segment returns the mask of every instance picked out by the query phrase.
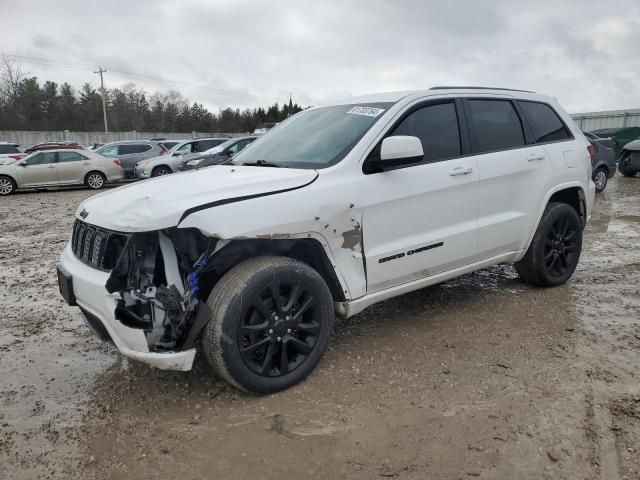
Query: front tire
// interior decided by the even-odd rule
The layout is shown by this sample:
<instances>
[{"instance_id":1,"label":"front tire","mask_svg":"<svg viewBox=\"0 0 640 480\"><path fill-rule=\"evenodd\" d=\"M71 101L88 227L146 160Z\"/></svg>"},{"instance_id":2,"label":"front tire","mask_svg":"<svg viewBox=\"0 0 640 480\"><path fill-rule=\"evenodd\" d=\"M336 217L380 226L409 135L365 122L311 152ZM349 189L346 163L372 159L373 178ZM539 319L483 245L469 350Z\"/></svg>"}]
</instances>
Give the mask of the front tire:
<instances>
[{"instance_id":1,"label":"front tire","mask_svg":"<svg viewBox=\"0 0 640 480\"><path fill-rule=\"evenodd\" d=\"M16 183L12 178L5 176L0 176L0 196L7 196L15 192L16 188Z\"/></svg>"},{"instance_id":2,"label":"front tire","mask_svg":"<svg viewBox=\"0 0 640 480\"><path fill-rule=\"evenodd\" d=\"M151 177L153 177L164 176L172 173L170 169L168 167L162 166L158 166L160 167L156 167L152 170Z\"/></svg>"},{"instance_id":3,"label":"front tire","mask_svg":"<svg viewBox=\"0 0 640 480\"><path fill-rule=\"evenodd\" d=\"M529 248L523 259L515 264L516 269L521 277L525 282L533 285L547 287L559 285L566 282L572 275L578 263L582 245L582 227L580 218L574 208L567 204L552 202L547 205Z\"/></svg>"},{"instance_id":4,"label":"front tire","mask_svg":"<svg viewBox=\"0 0 640 480\"><path fill-rule=\"evenodd\" d=\"M592 179L594 182L597 192L601 192L607 187L608 177L607 172L604 168L600 167L594 171L592 175Z\"/></svg>"},{"instance_id":5,"label":"front tire","mask_svg":"<svg viewBox=\"0 0 640 480\"><path fill-rule=\"evenodd\" d=\"M202 345L207 359L215 371L235 387L250 392L264 394L280 391L298 383L308 376L316 367L325 351L333 328L334 312L331 294L325 282L318 272L304 263L287 257L267 256L246 260L227 272L213 289L207 301L212 313L203 333Z\"/></svg>"},{"instance_id":6,"label":"front tire","mask_svg":"<svg viewBox=\"0 0 640 480\"><path fill-rule=\"evenodd\" d=\"M94 190L98 190L104 187L106 183L106 178L103 174L99 172L94 171L87 174L85 178L85 185L90 189Z\"/></svg>"}]
</instances>

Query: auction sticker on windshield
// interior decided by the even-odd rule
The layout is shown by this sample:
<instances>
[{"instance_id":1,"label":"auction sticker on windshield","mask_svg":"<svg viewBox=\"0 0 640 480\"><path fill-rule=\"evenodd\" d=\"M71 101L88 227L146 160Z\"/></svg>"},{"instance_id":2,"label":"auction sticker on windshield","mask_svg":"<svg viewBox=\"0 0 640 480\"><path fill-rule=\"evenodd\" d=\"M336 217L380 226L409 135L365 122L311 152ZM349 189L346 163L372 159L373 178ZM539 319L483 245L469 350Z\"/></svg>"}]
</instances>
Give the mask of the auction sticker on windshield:
<instances>
[{"instance_id":1,"label":"auction sticker on windshield","mask_svg":"<svg viewBox=\"0 0 640 480\"><path fill-rule=\"evenodd\" d=\"M378 116L385 111L385 109L370 107L360 106L356 106L346 112L350 114L361 115L373 117L377 117Z\"/></svg>"}]
</instances>

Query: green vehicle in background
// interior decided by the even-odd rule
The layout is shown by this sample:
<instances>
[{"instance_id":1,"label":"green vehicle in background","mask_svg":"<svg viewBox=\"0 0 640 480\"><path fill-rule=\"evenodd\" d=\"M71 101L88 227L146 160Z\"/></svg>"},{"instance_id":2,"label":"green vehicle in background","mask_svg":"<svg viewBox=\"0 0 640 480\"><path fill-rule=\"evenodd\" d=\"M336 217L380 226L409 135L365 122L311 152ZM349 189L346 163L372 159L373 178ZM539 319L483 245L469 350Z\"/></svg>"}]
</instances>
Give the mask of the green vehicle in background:
<instances>
[{"instance_id":1,"label":"green vehicle in background","mask_svg":"<svg viewBox=\"0 0 640 480\"><path fill-rule=\"evenodd\" d=\"M640 127L623 127L619 128L606 128L594 130L589 132L603 139L609 138L612 142L612 147L614 150L617 158L621 155L623 147L630 142L640 138Z\"/></svg>"}]
</instances>

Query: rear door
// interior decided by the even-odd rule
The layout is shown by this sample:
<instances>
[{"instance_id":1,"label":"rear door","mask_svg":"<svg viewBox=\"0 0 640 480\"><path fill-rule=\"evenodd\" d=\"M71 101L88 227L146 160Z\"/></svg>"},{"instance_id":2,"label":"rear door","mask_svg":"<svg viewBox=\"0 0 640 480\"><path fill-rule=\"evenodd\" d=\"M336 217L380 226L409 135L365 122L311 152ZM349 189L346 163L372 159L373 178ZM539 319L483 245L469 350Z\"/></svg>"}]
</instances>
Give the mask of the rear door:
<instances>
[{"instance_id":1,"label":"rear door","mask_svg":"<svg viewBox=\"0 0 640 480\"><path fill-rule=\"evenodd\" d=\"M532 141L530 130L516 102L510 99L498 98L469 98L464 101L471 137L472 148L477 162L479 187L478 242L478 253L480 258L488 258L504 253L523 249L543 198L547 191L547 183L552 176L552 164L545 147Z\"/></svg>"},{"instance_id":2,"label":"rear door","mask_svg":"<svg viewBox=\"0 0 640 480\"><path fill-rule=\"evenodd\" d=\"M68 184L83 183L85 174L87 173L91 163L87 157L79 153L71 151L66 152L62 151L58 153L56 173L59 184Z\"/></svg>"},{"instance_id":3,"label":"rear door","mask_svg":"<svg viewBox=\"0 0 640 480\"><path fill-rule=\"evenodd\" d=\"M477 228L477 170L474 157L469 156L469 143L460 103L452 100L417 103L390 130L387 136L408 135L420 138L425 155L421 162L393 170L366 174L363 179L364 198L362 233L367 272L367 292L373 292L452 269L473 262L476 252ZM370 156L379 154L379 144Z\"/></svg>"},{"instance_id":4,"label":"rear door","mask_svg":"<svg viewBox=\"0 0 640 480\"><path fill-rule=\"evenodd\" d=\"M151 151L152 146L148 144L126 143L128 144L122 144L118 146L118 157L121 161L122 168L130 175L131 175L136 164L145 158L145 152Z\"/></svg>"},{"instance_id":5,"label":"rear door","mask_svg":"<svg viewBox=\"0 0 640 480\"><path fill-rule=\"evenodd\" d=\"M18 185L21 187L30 187L46 185L53 185L57 183L56 164L56 152L46 152L40 152L31 157L24 160L22 165L17 166Z\"/></svg>"}]
</instances>

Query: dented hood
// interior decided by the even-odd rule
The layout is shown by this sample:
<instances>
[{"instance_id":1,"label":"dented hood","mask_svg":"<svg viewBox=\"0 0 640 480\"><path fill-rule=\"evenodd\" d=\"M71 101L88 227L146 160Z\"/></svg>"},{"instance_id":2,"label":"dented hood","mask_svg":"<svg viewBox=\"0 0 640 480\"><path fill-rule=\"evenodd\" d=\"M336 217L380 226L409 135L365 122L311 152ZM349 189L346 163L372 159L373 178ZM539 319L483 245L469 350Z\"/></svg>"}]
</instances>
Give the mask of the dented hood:
<instances>
[{"instance_id":1,"label":"dented hood","mask_svg":"<svg viewBox=\"0 0 640 480\"><path fill-rule=\"evenodd\" d=\"M76 217L89 223L107 229L124 232L135 232L155 230L177 226L185 212L218 202L232 199L239 201L244 197L269 194L278 191L302 187L314 181L318 174L315 170L262 167L236 166L214 166L214 167L155 178L120 187L94 196L86 200L77 208Z\"/></svg>"}]
</instances>

